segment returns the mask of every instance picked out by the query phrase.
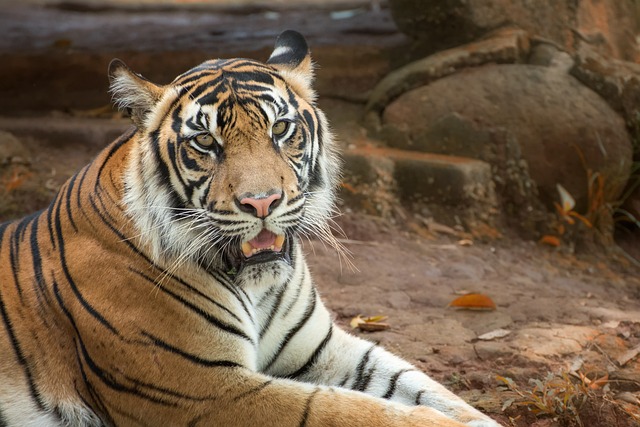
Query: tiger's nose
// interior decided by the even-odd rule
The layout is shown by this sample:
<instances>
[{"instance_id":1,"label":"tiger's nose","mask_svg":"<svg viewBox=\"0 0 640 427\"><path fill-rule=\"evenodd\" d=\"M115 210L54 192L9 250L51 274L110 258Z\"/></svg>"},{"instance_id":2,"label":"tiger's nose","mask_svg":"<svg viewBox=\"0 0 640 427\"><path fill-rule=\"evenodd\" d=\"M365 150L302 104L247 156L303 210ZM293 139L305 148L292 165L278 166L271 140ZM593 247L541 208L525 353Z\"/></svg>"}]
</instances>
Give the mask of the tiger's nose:
<instances>
[{"instance_id":1,"label":"tiger's nose","mask_svg":"<svg viewBox=\"0 0 640 427\"><path fill-rule=\"evenodd\" d=\"M251 214L259 218L264 218L268 216L274 208L276 208L281 202L282 192L277 193L262 197L256 197L253 195L248 195L240 199L236 199L236 203L240 210Z\"/></svg>"}]
</instances>

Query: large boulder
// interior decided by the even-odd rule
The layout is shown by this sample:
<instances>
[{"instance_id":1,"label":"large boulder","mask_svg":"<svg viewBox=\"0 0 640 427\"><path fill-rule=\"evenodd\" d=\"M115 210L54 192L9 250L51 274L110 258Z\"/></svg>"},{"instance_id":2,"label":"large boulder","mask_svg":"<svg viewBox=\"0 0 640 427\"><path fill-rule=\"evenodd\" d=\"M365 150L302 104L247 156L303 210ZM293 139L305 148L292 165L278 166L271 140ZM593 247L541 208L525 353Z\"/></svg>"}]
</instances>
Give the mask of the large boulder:
<instances>
[{"instance_id":1,"label":"large boulder","mask_svg":"<svg viewBox=\"0 0 640 427\"><path fill-rule=\"evenodd\" d=\"M527 33L521 29L513 28L503 28L480 40L458 47L442 51L410 63L391 72L378 83L369 96L367 107L369 111L379 112L389 103L403 93L417 87L425 85L445 76L453 74L461 69L492 63L521 63L525 62L530 53L530 45Z\"/></svg>"},{"instance_id":2,"label":"large boulder","mask_svg":"<svg viewBox=\"0 0 640 427\"><path fill-rule=\"evenodd\" d=\"M603 175L606 188L606 201L612 201L619 197L628 179L632 161L632 144L623 119L597 94L566 73L564 68L513 64L509 65L490 65L466 69L405 93L387 106L382 115L382 133L389 145L398 148L477 158L492 164L498 192L525 213L532 208L523 203L534 203L538 196L549 207L558 199L557 184L561 184L576 198L578 211L585 211L588 197L588 171Z\"/></svg>"},{"instance_id":3,"label":"large boulder","mask_svg":"<svg viewBox=\"0 0 640 427\"><path fill-rule=\"evenodd\" d=\"M570 52L579 44L588 43L602 53L617 58L629 60L638 60L638 48L635 37L638 29L636 1L632 0L602 0L596 1L550 0L389 0L393 17L400 30L426 44L425 51L429 53L445 48L467 43L490 31L506 25L515 25L536 36L551 40Z\"/></svg>"}]
</instances>

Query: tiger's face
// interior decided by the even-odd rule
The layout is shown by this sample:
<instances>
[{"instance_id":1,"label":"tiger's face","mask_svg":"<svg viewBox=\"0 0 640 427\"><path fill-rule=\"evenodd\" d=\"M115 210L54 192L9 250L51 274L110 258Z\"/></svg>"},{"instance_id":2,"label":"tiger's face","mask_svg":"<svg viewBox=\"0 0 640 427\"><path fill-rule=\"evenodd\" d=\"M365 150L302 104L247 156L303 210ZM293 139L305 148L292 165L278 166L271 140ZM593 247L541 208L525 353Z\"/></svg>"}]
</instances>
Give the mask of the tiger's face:
<instances>
[{"instance_id":1,"label":"tiger's face","mask_svg":"<svg viewBox=\"0 0 640 427\"><path fill-rule=\"evenodd\" d=\"M120 106L131 110L139 137L125 176L127 209L140 231L140 238L149 242L155 257L182 264L189 262L208 269L224 268L253 279L259 279L266 275L276 278L287 272L293 244L300 235L317 235L330 239L327 220L332 212L337 171L332 138L323 114L314 104L311 63L306 43L298 33L287 31L278 38L275 49L266 64L244 59L208 61L179 76L170 85L158 86L129 71L120 61L113 62L110 68L114 96Z\"/></svg>"}]
</instances>

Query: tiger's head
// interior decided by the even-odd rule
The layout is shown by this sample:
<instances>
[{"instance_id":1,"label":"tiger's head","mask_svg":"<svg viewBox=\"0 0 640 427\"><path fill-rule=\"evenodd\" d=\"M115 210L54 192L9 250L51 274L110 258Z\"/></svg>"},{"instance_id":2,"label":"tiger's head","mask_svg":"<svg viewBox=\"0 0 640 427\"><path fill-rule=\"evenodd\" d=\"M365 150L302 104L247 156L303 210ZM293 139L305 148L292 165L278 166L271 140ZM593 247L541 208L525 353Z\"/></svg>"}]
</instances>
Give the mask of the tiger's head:
<instances>
[{"instance_id":1,"label":"tiger's head","mask_svg":"<svg viewBox=\"0 0 640 427\"><path fill-rule=\"evenodd\" d=\"M118 107L128 109L137 128L135 145L125 175L125 207L138 229L141 239L150 246L154 259L173 262L173 268L188 264L209 269L225 268L246 275L283 274L289 267L292 247L301 235L332 238L327 224L334 208L334 193L338 177L338 165L332 136L323 113L315 106L315 94L312 88L313 67L305 39L297 32L285 31L278 38L273 51L266 63L245 59L215 60L206 61L163 86L152 83L130 70L119 60L112 61L109 72L113 97Z\"/></svg>"}]
</instances>

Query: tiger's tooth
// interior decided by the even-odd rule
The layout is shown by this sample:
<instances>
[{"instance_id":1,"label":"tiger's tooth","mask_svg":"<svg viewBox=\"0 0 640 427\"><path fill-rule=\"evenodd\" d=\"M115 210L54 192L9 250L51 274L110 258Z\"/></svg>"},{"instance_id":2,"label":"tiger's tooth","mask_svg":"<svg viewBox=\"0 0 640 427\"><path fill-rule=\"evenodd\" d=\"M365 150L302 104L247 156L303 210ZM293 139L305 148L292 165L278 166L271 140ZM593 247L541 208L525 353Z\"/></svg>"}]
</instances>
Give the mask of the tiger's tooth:
<instances>
[{"instance_id":1,"label":"tiger's tooth","mask_svg":"<svg viewBox=\"0 0 640 427\"><path fill-rule=\"evenodd\" d=\"M275 250L279 250L281 249L283 245L285 240L285 236L283 235L277 235L274 244Z\"/></svg>"},{"instance_id":2,"label":"tiger's tooth","mask_svg":"<svg viewBox=\"0 0 640 427\"><path fill-rule=\"evenodd\" d=\"M245 256L248 257L252 255L255 253L253 248L252 247L249 242L243 242L241 246L242 251Z\"/></svg>"}]
</instances>

